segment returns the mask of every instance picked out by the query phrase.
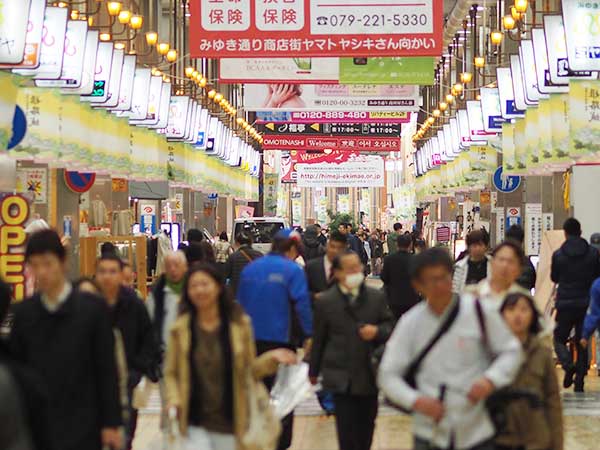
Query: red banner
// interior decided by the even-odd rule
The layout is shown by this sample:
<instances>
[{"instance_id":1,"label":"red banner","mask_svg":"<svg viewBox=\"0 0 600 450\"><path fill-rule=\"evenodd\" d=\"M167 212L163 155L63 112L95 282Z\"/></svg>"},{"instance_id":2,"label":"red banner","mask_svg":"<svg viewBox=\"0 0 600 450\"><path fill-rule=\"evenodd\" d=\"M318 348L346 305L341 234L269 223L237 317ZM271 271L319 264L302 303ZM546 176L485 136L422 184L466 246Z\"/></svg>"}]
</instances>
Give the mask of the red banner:
<instances>
[{"instance_id":1,"label":"red banner","mask_svg":"<svg viewBox=\"0 0 600 450\"><path fill-rule=\"evenodd\" d=\"M358 155L358 153L339 151L335 150L329 153L313 153L301 150L293 150L282 155L281 162L281 181L284 183L297 183L297 173L296 164L338 163L346 162Z\"/></svg>"},{"instance_id":2,"label":"red banner","mask_svg":"<svg viewBox=\"0 0 600 450\"><path fill-rule=\"evenodd\" d=\"M390 56L439 56L442 51L443 11L443 0L209 0L190 0L190 41L191 57L198 58L326 57L330 56L361 57Z\"/></svg>"},{"instance_id":3,"label":"red banner","mask_svg":"<svg viewBox=\"0 0 600 450\"><path fill-rule=\"evenodd\" d=\"M400 138L384 137L363 137L345 136L331 137L287 135L265 135L262 146L264 150L294 150L298 149L307 150L329 150L352 151L372 151L377 152L396 151L400 151Z\"/></svg>"}]
</instances>

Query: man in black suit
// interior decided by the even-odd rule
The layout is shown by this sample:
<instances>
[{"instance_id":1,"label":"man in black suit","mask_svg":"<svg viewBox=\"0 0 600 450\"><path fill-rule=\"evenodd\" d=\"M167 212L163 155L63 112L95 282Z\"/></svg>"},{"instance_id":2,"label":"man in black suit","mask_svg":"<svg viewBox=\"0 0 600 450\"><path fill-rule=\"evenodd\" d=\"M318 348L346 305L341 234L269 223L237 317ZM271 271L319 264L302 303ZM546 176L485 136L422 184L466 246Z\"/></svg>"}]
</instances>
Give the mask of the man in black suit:
<instances>
[{"instance_id":1,"label":"man in black suit","mask_svg":"<svg viewBox=\"0 0 600 450\"><path fill-rule=\"evenodd\" d=\"M396 320L421 300L412 286L410 274L410 268L411 262L414 256L411 252L412 239L411 235L404 234L397 237L397 247L398 251L385 257L381 277L389 306Z\"/></svg>"},{"instance_id":2,"label":"man in black suit","mask_svg":"<svg viewBox=\"0 0 600 450\"><path fill-rule=\"evenodd\" d=\"M318 375L323 375L323 387L334 395L337 434L340 450L370 450L378 408L378 390L370 360L374 348L384 344L390 335L393 327L393 318L386 303L384 294L379 290L369 287L365 283L364 267L359 258L354 252L346 251L334 259L333 268L336 284L321 295L315 304L313 346L310 357L310 367L309 374L311 383L316 384Z\"/></svg>"},{"instance_id":3,"label":"man in black suit","mask_svg":"<svg viewBox=\"0 0 600 450\"><path fill-rule=\"evenodd\" d=\"M322 292L326 290L330 287L332 275L332 265L335 258L341 253L348 248L348 241L347 237L338 231L333 231L327 243L325 256L308 261L305 269L308 281L310 291L313 302L318 299Z\"/></svg>"}]
</instances>

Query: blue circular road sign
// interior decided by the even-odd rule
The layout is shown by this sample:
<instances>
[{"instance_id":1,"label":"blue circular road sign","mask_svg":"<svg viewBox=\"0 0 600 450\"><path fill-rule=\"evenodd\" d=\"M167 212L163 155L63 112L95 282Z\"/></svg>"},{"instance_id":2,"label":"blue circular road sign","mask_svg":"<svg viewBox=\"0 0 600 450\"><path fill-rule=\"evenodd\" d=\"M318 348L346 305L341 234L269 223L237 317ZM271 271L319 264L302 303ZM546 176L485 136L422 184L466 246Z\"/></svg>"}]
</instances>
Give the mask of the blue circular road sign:
<instances>
[{"instance_id":1,"label":"blue circular road sign","mask_svg":"<svg viewBox=\"0 0 600 450\"><path fill-rule=\"evenodd\" d=\"M20 106L16 105L15 112L13 117L12 134L11 138L8 143L7 149L9 150L15 147L22 141L25 136L27 128L27 121L24 112Z\"/></svg>"},{"instance_id":2,"label":"blue circular road sign","mask_svg":"<svg viewBox=\"0 0 600 450\"><path fill-rule=\"evenodd\" d=\"M519 187L521 183L521 176L511 175L503 176L503 170L501 165L496 170L493 177L493 181L495 188L499 191L503 193L510 193L516 191Z\"/></svg>"}]
</instances>

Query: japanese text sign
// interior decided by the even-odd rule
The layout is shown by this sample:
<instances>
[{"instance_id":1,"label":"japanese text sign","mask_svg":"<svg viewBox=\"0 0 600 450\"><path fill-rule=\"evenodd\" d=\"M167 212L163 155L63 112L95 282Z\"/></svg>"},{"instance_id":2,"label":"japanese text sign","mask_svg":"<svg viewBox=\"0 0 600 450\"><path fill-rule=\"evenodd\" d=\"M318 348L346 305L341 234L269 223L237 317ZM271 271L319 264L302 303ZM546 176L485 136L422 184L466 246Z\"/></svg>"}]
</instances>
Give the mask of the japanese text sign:
<instances>
[{"instance_id":1,"label":"japanese text sign","mask_svg":"<svg viewBox=\"0 0 600 450\"><path fill-rule=\"evenodd\" d=\"M268 150L293 150L297 149L310 150L341 150L386 152L393 151L400 151L400 138L382 137L367 137L339 136L329 137L293 135L280 135L274 136L264 135L263 149Z\"/></svg>"},{"instance_id":2,"label":"japanese text sign","mask_svg":"<svg viewBox=\"0 0 600 450\"><path fill-rule=\"evenodd\" d=\"M443 0L397 0L385 2L377 0L193 0L190 2L191 20L190 25L191 43L191 57L223 58L228 57L283 57L338 56L435 56L441 54Z\"/></svg>"}]
</instances>

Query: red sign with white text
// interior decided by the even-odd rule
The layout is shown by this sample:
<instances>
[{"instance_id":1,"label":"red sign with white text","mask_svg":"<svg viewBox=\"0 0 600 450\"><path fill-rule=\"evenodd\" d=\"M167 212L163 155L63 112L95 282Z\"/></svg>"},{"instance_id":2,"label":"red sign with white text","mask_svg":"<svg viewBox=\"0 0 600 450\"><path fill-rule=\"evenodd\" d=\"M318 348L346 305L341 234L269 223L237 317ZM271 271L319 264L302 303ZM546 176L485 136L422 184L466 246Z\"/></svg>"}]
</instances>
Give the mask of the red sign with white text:
<instances>
[{"instance_id":1,"label":"red sign with white text","mask_svg":"<svg viewBox=\"0 0 600 450\"><path fill-rule=\"evenodd\" d=\"M223 0L190 0L190 42L191 56L195 58L286 57L320 57L329 56L362 57L387 56L438 56L442 53L443 0Z\"/></svg>"},{"instance_id":2,"label":"red sign with white text","mask_svg":"<svg viewBox=\"0 0 600 450\"><path fill-rule=\"evenodd\" d=\"M370 137L336 136L331 137L323 136L282 135L264 135L262 147L265 150L293 150L297 149L308 150L325 150L356 151L400 151L400 138L384 137Z\"/></svg>"}]
</instances>

